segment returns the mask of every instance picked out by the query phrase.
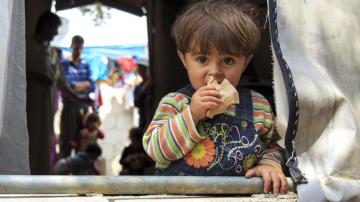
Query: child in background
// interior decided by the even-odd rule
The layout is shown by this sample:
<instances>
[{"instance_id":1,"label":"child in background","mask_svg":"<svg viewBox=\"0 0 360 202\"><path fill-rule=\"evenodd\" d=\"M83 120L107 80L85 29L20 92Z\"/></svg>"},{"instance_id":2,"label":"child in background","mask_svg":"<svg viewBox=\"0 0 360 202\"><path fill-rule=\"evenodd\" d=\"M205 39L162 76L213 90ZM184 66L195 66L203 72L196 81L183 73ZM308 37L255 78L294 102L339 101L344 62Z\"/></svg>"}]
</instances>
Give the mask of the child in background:
<instances>
[{"instance_id":1,"label":"child in background","mask_svg":"<svg viewBox=\"0 0 360 202\"><path fill-rule=\"evenodd\" d=\"M139 128L132 128L130 131L129 137L131 141L130 145L124 148L124 149L121 156L120 162L119 162L122 166L122 170L119 175L137 175L154 174L148 172L152 172L153 168L153 162L146 154L142 146L142 140L143 132L144 131Z\"/></svg>"},{"instance_id":2,"label":"child in background","mask_svg":"<svg viewBox=\"0 0 360 202\"><path fill-rule=\"evenodd\" d=\"M287 184L285 176L282 170L282 149L275 143L280 138L275 131L274 116L269 102L260 94L252 90L237 88L240 104L232 104L222 112L213 117L206 115L224 103L224 98L215 85L207 85L211 77L217 83L227 82L236 88L241 76L251 59L260 42L260 32L256 24L257 9L253 6L242 1L220 0L204 0L195 2L187 6L184 12L178 17L173 26L172 33L177 45L177 52L186 69L190 81L189 85L176 92L169 93L160 102L156 112L143 138L143 145L147 154L155 161L158 175L228 176L262 177L264 184L264 192L269 192L271 188L275 194L286 192Z\"/></svg>"},{"instance_id":3,"label":"child in background","mask_svg":"<svg viewBox=\"0 0 360 202\"><path fill-rule=\"evenodd\" d=\"M98 138L99 139L103 139L105 136L103 132L99 129L99 127L101 124L100 118L97 113L90 113L85 116L84 127L80 132L80 138L78 148L79 151L85 151L85 150L89 144L97 143Z\"/></svg>"},{"instance_id":4,"label":"child in background","mask_svg":"<svg viewBox=\"0 0 360 202\"><path fill-rule=\"evenodd\" d=\"M75 156L64 158L59 160L55 166L55 174L58 175L98 175L100 174L98 166L98 157L101 155L102 151L100 147L97 144L93 143L88 145L87 146L85 150L85 151L78 152Z\"/></svg>"}]
</instances>

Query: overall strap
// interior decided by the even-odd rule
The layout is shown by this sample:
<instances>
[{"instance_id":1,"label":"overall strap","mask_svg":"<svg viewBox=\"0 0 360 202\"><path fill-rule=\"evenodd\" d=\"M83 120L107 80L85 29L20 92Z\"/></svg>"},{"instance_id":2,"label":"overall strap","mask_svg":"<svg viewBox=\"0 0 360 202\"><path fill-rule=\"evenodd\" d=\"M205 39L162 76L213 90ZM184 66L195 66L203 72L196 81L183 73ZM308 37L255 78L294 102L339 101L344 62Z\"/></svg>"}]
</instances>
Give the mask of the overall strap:
<instances>
[{"instance_id":1,"label":"overall strap","mask_svg":"<svg viewBox=\"0 0 360 202\"><path fill-rule=\"evenodd\" d=\"M238 90L240 103L236 105L236 116L242 119L244 119L251 122L253 121L253 108L251 91L249 89L241 88L239 89Z\"/></svg>"},{"instance_id":2,"label":"overall strap","mask_svg":"<svg viewBox=\"0 0 360 202\"><path fill-rule=\"evenodd\" d=\"M195 89L193 88L191 84L189 84L187 85L178 91L178 93L184 94L185 95L191 98L194 93L195 93Z\"/></svg>"}]
</instances>

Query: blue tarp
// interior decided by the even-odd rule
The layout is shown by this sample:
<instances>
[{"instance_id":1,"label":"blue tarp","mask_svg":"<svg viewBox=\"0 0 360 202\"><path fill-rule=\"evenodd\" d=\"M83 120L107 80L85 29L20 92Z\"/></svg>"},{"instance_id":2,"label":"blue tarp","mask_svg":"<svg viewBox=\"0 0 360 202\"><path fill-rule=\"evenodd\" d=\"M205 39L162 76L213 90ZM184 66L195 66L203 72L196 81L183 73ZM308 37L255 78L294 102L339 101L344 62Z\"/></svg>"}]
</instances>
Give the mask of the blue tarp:
<instances>
[{"instance_id":1,"label":"blue tarp","mask_svg":"<svg viewBox=\"0 0 360 202\"><path fill-rule=\"evenodd\" d=\"M147 49L147 45L124 45L122 46L103 46L89 47L85 47L83 51L82 57L89 63L91 71L91 77L94 81L99 80L107 80L107 62L106 57L112 59L116 60L122 57L127 57L144 58L148 59ZM71 48L61 47L64 56L66 57L71 54Z\"/></svg>"},{"instance_id":2,"label":"blue tarp","mask_svg":"<svg viewBox=\"0 0 360 202\"><path fill-rule=\"evenodd\" d=\"M91 59L96 56L105 56L109 57L113 59L116 59L120 57L130 57L135 55L136 56L140 58L147 58L148 60L147 50L146 52L147 46L148 45L125 45L119 46L121 45L117 46L103 46L89 47L85 47L83 51L83 58L88 59L86 60ZM71 51L71 48L61 47L64 53L64 55L70 55Z\"/></svg>"}]
</instances>

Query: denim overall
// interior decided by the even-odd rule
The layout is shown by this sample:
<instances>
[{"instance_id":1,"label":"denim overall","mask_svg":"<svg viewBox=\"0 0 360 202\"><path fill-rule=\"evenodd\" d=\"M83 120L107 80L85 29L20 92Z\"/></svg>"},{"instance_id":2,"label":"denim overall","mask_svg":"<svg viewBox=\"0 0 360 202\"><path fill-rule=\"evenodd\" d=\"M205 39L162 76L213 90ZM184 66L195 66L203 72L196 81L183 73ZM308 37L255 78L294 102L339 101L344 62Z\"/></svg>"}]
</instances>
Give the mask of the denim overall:
<instances>
[{"instance_id":1,"label":"denim overall","mask_svg":"<svg viewBox=\"0 0 360 202\"><path fill-rule=\"evenodd\" d=\"M246 89L240 89L239 91L240 104L236 105L235 117L224 114L219 114L213 117L213 119L205 119L199 122L198 127L197 127L200 134L206 134L208 140L207 145L213 146L211 154L206 158L207 160L211 159L211 162L202 163L198 161L197 166L186 160L192 158L191 154L197 146L194 147L192 151L181 159L172 162L167 168L157 171L156 175L164 175L168 176L181 175L208 176L243 176L247 170L255 166L260 159L263 149L263 145L261 140L254 127L253 120L253 115L252 98L250 90ZM190 97L194 94L194 90L190 84L178 92L184 94Z\"/></svg>"}]
</instances>

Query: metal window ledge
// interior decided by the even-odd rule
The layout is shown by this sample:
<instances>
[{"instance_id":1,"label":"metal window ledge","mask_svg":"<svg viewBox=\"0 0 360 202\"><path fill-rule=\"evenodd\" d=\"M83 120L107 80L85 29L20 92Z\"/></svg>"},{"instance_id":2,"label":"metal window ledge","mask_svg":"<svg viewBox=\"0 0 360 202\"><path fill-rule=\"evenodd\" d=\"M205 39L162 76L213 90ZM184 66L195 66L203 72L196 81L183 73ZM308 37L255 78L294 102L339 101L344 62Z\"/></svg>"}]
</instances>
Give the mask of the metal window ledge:
<instances>
[{"instance_id":1,"label":"metal window ledge","mask_svg":"<svg viewBox=\"0 0 360 202\"><path fill-rule=\"evenodd\" d=\"M227 177L213 176L209 177L185 176L99 176L40 176L18 175L0 175L0 194L92 194L125 195L150 195L173 194L197 194L202 195L235 194L255 194L262 193L263 189L263 183L261 178ZM290 178L287 178L288 187L288 191L294 191L294 185Z\"/></svg>"}]
</instances>

